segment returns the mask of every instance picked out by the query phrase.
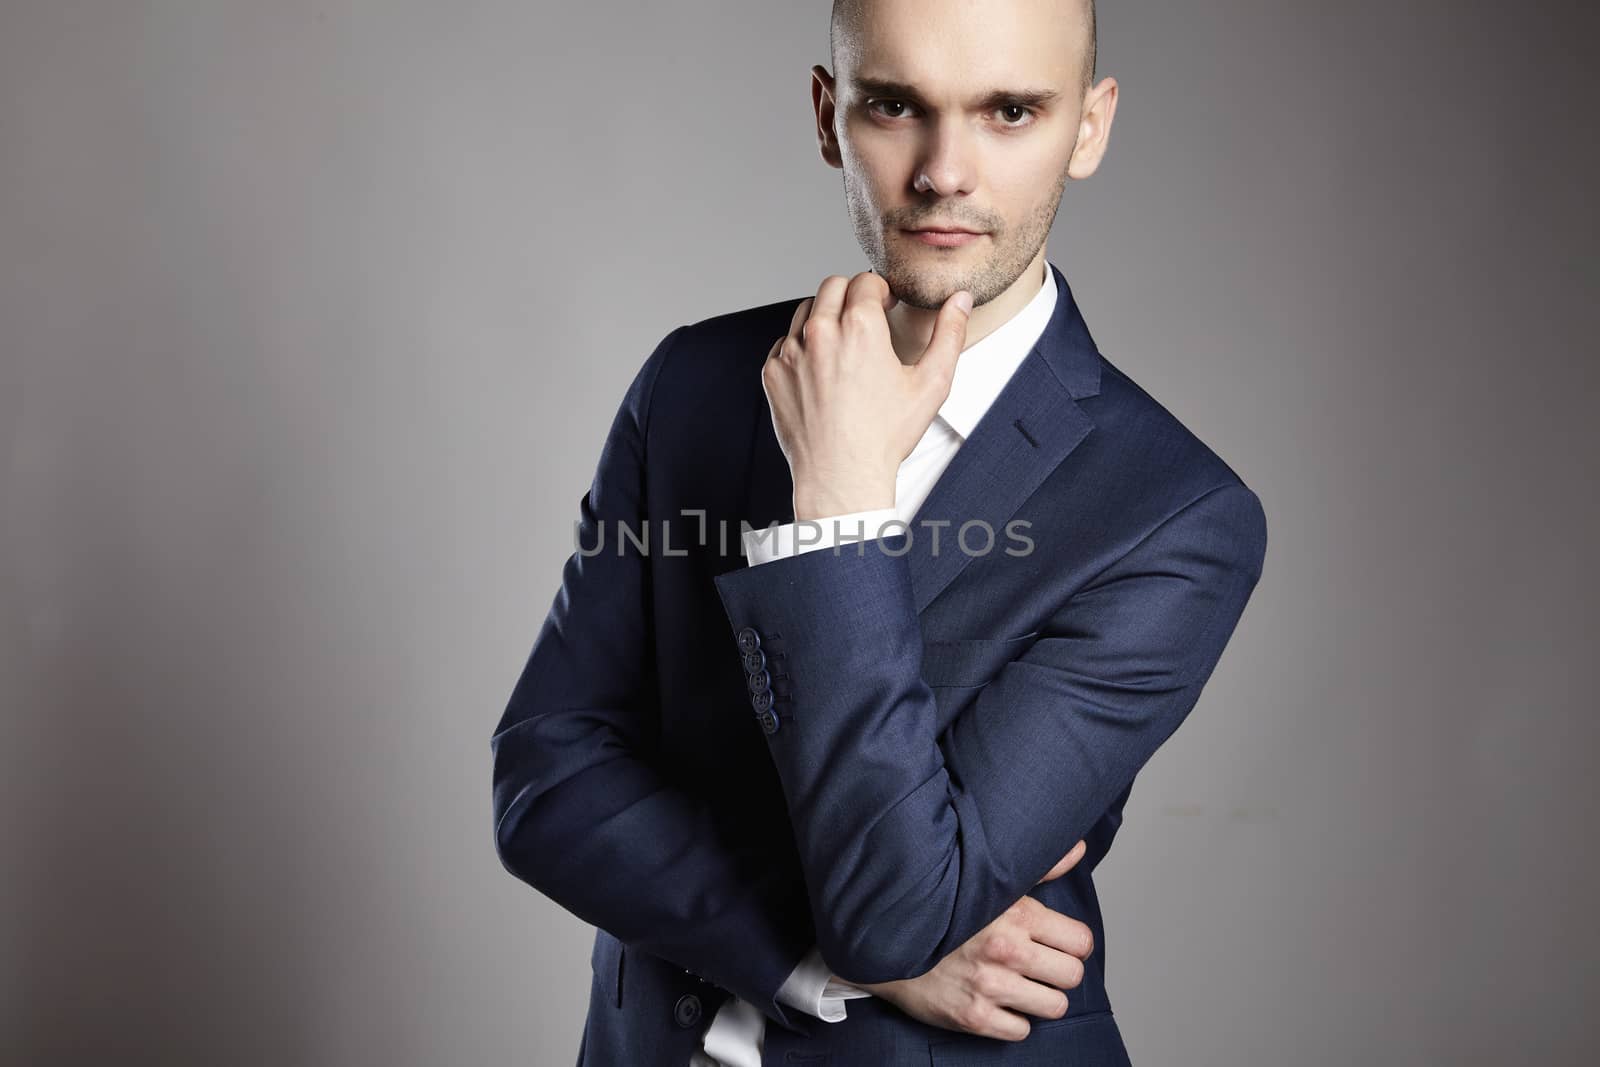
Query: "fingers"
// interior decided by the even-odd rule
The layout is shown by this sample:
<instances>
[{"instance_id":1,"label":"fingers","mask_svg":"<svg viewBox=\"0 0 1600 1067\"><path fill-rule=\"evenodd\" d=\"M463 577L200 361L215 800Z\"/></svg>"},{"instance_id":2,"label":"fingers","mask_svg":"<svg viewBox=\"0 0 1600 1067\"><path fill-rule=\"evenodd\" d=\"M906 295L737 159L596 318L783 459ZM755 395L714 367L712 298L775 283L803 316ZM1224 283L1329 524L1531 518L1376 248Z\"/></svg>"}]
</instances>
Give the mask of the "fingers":
<instances>
[{"instance_id":1,"label":"fingers","mask_svg":"<svg viewBox=\"0 0 1600 1067\"><path fill-rule=\"evenodd\" d=\"M1025 929L992 936L984 941L977 954L981 969L997 967L1014 974L1062 990L1075 988L1083 981L1085 970L1083 958L1088 955L1087 948L1092 946L1092 934L1086 938L1074 938L1072 944L1083 952L1082 956L1042 941Z\"/></svg>"},{"instance_id":2,"label":"fingers","mask_svg":"<svg viewBox=\"0 0 1600 1067\"><path fill-rule=\"evenodd\" d=\"M956 1022L960 1029L971 1034L1011 1041L1021 1041L1031 1033L1031 1025L1026 1017L991 1003L979 1000L957 1017Z\"/></svg>"},{"instance_id":3,"label":"fingers","mask_svg":"<svg viewBox=\"0 0 1600 1067\"><path fill-rule=\"evenodd\" d=\"M895 301L885 279L874 272L860 272L850 280L846 288L843 307L841 311L841 321L850 315L853 308L860 305L864 311L869 312L874 309L885 310Z\"/></svg>"},{"instance_id":4,"label":"fingers","mask_svg":"<svg viewBox=\"0 0 1600 1067\"><path fill-rule=\"evenodd\" d=\"M839 275L830 275L822 281L810 310L810 317L832 323L839 321L851 280Z\"/></svg>"},{"instance_id":5,"label":"fingers","mask_svg":"<svg viewBox=\"0 0 1600 1067\"><path fill-rule=\"evenodd\" d=\"M1066 1014L1069 1001L1065 993L1001 967L982 968L972 979L971 997L956 1014L955 1023L966 1032L1005 1040L1018 1041L1025 1039L1032 1030L1028 1016L1047 1019L1059 1018Z\"/></svg>"},{"instance_id":6,"label":"fingers","mask_svg":"<svg viewBox=\"0 0 1600 1067\"><path fill-rule=\"evenodd\" d=\"M800 338L802 328L812 312L815 298L807 298L799 302L793 314L788 332L790 336Z\"/></svg>"},{"instance_id":7,"label":"fingers","mask_svg":"<svg viewBox=\"0 0 1600 1067\"><path fill-rule=\"evenodd\" d=\"M1026 905L1022 912L1022 922L1033 941L1084 960L1093 952L1094 944L1093 932L1085 923L1056 911L1032 898L1024 897L1023 902L1031 900L1036 907Z\"/></svg>"},{"instance_id":8,"label":"fingers","mask_svg":"<svg viewBox=\"0 0 1600 1067\"><path fill-rule=\"evenodd\" d=\"M918 372L947 382L953 375L957 360L964 347L969 314L971 309L971 293L961 290L951 296L942 305L926 348L916 364Z\"/></svg>"},{"instance_id":9,"label":"fingers","mask_svg":"<svg viewBox=\"0 0 1600 1067\"><path fill-rule=\"evenodd\" d=\"M886 309L892 298L885 280L873 272L862 272L850 279L846 285L837 323L838 329L855 334L870 332L881 338L887 347L888 329Z\"/></svg>"},{"instance_id":10,"label":"fingers","mask_svg":"<svg viewBox=\"0 0 1600 1067\"><path fill-rule=\"evenodd\" d=\"M984 983L995 991L990 994L997 1007L1039 1018L1054 1019L1066 1014L1069 1003L1068 994L1053 984L1045 984L1015 972L1001 969L997 971ZM1073 988L1082 981L1070 983Z\"/></svg>"},{"instance_id":11,"label":"fingers","mask_svg":"<svg viewBox=\"0 0 1600 1067\"><path fill-rule=\"evenodd\" d=\"M1052 880L1063 875L1080 861L1086 853L1086 841L1080 840L1040 880L1038 884Z\"/></svg>"},{"instance_id":12,"label":"fingers","mask_svg":"<svg viewBox=\"0 0 1600 1067\"><path fill-rule=\"evenodd\" d=\"M1030 942L1022 954L1021 962L1015 966L1016 973L1034 981L1062 991L1077 988L1085 977L1086 968L1083 957L1036 942Z\"/></svg>"}]
</instances>

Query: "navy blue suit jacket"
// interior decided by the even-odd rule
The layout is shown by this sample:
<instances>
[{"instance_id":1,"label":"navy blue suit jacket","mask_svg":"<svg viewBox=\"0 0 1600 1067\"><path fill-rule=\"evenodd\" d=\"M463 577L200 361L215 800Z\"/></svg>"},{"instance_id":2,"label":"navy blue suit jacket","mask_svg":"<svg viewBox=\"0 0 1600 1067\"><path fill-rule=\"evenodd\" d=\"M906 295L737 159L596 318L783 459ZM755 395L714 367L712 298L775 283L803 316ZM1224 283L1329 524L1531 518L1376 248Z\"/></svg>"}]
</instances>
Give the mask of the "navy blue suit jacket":
<instances>
[{"instance_id":1,"label":"navy blue suit jacket","mask_svg":"<svg viewBox=\"0 0 1600 1067\"><path fill-rule=\"evenodd\" d=\"M1044 333L951 462L904 533L749 566L740 553L741 529L792 521L792 484L760 382L760 368L774 340L786 333L799 297L674 328L645 361L621 403L579 511L578 545L492 739L495 847L514 874L596 927L590 1002L579 1062L630 1067L685 1067L712 1012L731 994L747 998L769 1017L763 1062L846 1065L1127 1062L1104 981L1108 947L1091 874L1115 837L1134 775L1195 705L1260 576L1267 537L1260 500L1223 461L1097 350L1062 274L1051 264L1060 297ZM920 975L1027 894L1090 925L1097 945L1062 1020L1037 1020L1022 1043L925 1026L876 997L848 1002L848 1019L829 1025L774 1000L777 989L812 943L841 977L872 982ZM1089 852L1067 876L1035 884L1080 837Z\"/></svg>"}]
</instances>

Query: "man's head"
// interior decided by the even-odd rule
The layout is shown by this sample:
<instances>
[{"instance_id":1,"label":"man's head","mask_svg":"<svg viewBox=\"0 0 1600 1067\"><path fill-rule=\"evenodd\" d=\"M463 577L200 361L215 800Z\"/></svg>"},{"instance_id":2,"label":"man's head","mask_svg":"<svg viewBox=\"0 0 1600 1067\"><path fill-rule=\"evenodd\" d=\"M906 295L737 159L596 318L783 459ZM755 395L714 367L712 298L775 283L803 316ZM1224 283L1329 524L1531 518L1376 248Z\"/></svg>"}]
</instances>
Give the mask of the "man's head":
<instances>
[{"instance_id":1,"label":"man's head","mask_svg":"<svg viewBox=\"0 0 1600 1067\"><path fill-rule=\"evenodd\" d=\"M935 310L955 290L968 289L979 307L1011 292L1021 275L1039 261L1066 182L1092 174L1102 158L1115 107L1116 83L1110 77L1094 85L1096 36L1093 0L835 0L829 34L834 72L812 68L819 148L826 162L843 170L846 197L858 243L902 304ZM930 227L957 227L980 232L961 244L937 244L910 231Z\"/></svg>"},{"instance_id":2,"label":"man's head","mask_svg":"<svg viewBox=\"0 0 1600 1067\"><path fill-rule=\"evenodd\" d=\"M871 0L833 0L829 29L830 59L837 73L841 43L852 44L856 38L856 31L860 24L862 10ZM1086 94L1093 84L1097 60L1097 30L1095 0L1081 0L1083 34L1079 43L1083 58L1079 65L1081 74L1081 91Z\"/></svg>"}]
</instances>

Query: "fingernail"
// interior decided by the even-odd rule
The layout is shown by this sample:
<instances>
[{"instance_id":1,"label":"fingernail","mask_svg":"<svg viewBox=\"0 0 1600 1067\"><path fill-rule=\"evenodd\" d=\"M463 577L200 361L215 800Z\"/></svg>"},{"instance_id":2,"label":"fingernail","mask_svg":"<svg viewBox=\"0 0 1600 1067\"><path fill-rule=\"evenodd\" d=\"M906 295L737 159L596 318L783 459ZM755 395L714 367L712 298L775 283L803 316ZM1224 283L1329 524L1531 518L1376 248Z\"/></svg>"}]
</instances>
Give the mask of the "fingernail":
<instances>
[{"instance_id":1,"label":"fingernail","mask_svg":"<svg viewBox=\"0 0 1600 1067\"><path fill-rule=\"evenodd\" d=\"M960 307L963 312L970 313L973 303L972 293L965 291L959 291L954 298L955 303Z\"/></svg>"}]
</instances>

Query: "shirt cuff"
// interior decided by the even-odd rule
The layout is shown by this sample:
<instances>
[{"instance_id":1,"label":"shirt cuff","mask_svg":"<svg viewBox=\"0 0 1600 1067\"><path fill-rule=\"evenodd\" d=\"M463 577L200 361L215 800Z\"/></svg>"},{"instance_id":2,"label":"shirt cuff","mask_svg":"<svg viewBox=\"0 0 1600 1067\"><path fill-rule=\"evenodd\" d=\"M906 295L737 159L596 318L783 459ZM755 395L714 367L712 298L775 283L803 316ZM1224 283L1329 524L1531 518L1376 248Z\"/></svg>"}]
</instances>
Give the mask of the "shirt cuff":
<instances>
[{"instance_id":1,"label":"shirt cuff","mask_svg":"<svg viewBox=\"0 0 1600 1067\"><path fill-rule=\"evenodd\" d=\"M846 1018L845 1000L871 996L872 994L834 976L821 956L819 948L814 948L802 959L777 992L776 998L801 1011L827 1022L839 1022Z\"/></svg>"},{"instance_id":2,"label":"shirt cuff","mask_svg":"<svg viewBox=\"0 0 1600 1067\"><path fill-rule=\"evenodd\" d=\"M811 520L802 520L774 527L753 528L742 534L745 554L752 566L801 553L879 537L885 524L900 521L896 508L880 508Z\"/></svg>"}]
</instances>

